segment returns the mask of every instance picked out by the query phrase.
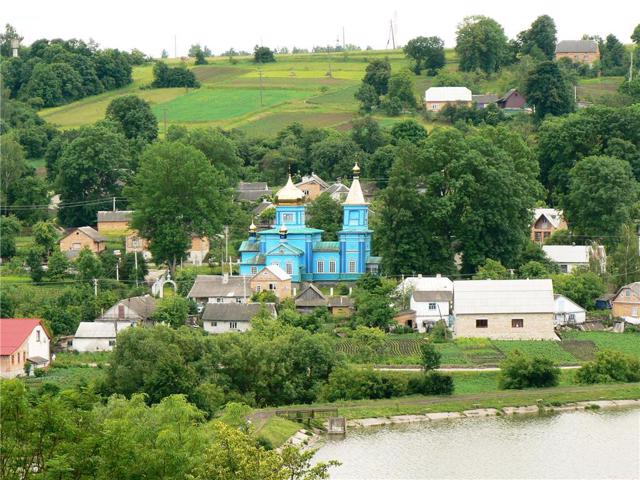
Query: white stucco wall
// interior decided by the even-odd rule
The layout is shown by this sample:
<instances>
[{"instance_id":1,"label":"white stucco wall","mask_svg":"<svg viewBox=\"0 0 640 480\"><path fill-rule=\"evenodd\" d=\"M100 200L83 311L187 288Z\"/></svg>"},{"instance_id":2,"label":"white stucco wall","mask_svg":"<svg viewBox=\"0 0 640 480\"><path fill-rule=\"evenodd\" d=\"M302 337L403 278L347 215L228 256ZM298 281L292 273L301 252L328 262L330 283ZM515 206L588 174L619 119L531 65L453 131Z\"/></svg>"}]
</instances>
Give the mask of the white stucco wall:
<instances>
[{"instance_id":1,"label":"white stucco wall","mask_svg":"<svg viewBox=\"0 0 640 480\"><path fill-rule=\"evenodd\" d=\"M203 327L205 331L212 334L216 334L232 332L243 332L249 330L251 326L250 322L244 322L237 321L237 329L230 329L230 322L226 321L220 321L214 322L207 320L203 320Z\"/></svg>"},{"instance_id":2,"label":"white stucco wall","mask_svg":"<svg viewBox=\"0 0 640 480\"><path fill-rule=\"evenodd\" d=\"M247 299L251 296L251 292L249 287L247 285L247 298L241 297L209 297L211 298L206 299L208 304L209 303L247 303ZM238 298L242 301L241 302L237 302ZM220 302L218 300L218 298L222 299L221 300Z\"/></svg>"},{"instance_id":3,"label":"white stucco wall","mask_svg":"<svg viewBox=\"0 0 640 480\"><path fill-rule=\"evenodd\" d=\"M109 341L115 339L111 338L73 338L73 349L79 352L111 351L113 350L113 346L109 345Z\"/></svg>"},{"instance_id":4,"label":"white stucco wall","mask_svg":"<svg viewBox=\"0 0 640 480\"><path fill-rule=\"evenodd\" d=\"M41 357L50 360L50 341L44 329L41 325L37 325L28 338L28 357ZM38 334L40 340L38 342ZM40 366L46 366L45 364Z\"/></svg>"},{"instance_id":5,"label":"white stucco wall","mask_svg":"<svg viewBox=\"0 0 640 480\"><path fill-rule=\"evenodd\" d=\"M441 318L446 322L449 315L449 301L433 302L419 302L414 300L413 295L410 300L410 309L416 311L416 322L418 331L425 332L424 322L433 323L438 322ZM436 307L435 310L429 310L429 303L435 303Z\"/></svg>"}]
</instances>

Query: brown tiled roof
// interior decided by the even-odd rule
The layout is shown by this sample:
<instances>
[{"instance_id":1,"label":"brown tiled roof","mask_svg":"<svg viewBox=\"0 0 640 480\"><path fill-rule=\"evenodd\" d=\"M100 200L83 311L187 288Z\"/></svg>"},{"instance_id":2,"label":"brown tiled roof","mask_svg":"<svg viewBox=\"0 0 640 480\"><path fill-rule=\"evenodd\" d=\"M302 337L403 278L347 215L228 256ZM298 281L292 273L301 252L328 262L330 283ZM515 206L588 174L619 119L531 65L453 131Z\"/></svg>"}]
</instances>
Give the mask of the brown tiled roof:
<instances>
[{"instance_id":1,"label":"brown tiled roof","mask_svg":"<svg viewBox=\"0 0 640 480\"><path fill-rule=\"evenodd\" d=\"M347 296L333 296L328 298L328 307L347 307L351 308L355 305L353 299Z\"/></svg>"},{"instance_id":2,"label":"brown tiled roof","mask_svg":"<svg viewBox=\"0 0 640 480\"><path fill-rule=\"evenodd\" d=\"M129 210L124 210L120 211L97 211L97 222L130 222L132 217L133 211Z\"/></svg>"}]
</instances>

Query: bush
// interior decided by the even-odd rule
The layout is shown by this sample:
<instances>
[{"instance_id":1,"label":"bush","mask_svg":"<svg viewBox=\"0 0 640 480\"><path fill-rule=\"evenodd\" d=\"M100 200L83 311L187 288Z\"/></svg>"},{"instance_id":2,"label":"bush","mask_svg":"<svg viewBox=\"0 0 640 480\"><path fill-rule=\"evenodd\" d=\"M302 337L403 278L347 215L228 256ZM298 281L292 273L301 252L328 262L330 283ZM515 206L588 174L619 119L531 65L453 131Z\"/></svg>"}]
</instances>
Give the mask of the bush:
<instances>
[{"instance_id":1,"label":"bush","mask_svg":"<svg viewBox=\"0 0 640 480\"><path fill-rule=\"evenodd\" d=\"M451 395L454 391L454 384L452 376L433 371L430 371L419 377L413 377L409 379L407 393L410 394L435 395Z\"/></svg>"},{"instance_id":2,"label":"bush","mask_svg":"<svg viewBox=\"0 0 640 480\"><path fill-rule=\"evenodd\" d=\"M444 343L451 339L451 334L445 322L441 320L436 323L433 328L431 332L431 340L435 343Z\"/></svg>"},{"instance_id":3,"label":"bush","mask_svg":"<svg viewBox=\"0 0 640 480\"><path fill-rule=\"evenodd\" d=\"M440 365L441 354L437 351L432 343L428 342L423 342L420 347L421 353L421 362L423 367L425 371L436 370Z\"/></svg>"},{"instance_id":4,"label":"bush","mask_svg":"<svg viewBox=\"0 0 640 480\"><path fill-rule=\"evenodd\" d=\"M555 366L551 360L541 357L530 357L517 350L513 350L501 364L500 388L507 389L519 389L537 387L549 387L558 385L560 373L560 369Z\"/></svg>"},{"instance_id":5,"label":"bush","mask_svg":"<svg viewBox=\"0 0 640 480\"><path fill-rule=\"evenodd\" d=\"M618 382L636 382L640 381L640 360L634 357L615 351L604 351L596 353L596 360L587 363L576 372L576 382L584 384L588 384Z\"/></svg>"},{"instance_id":6,"label":"bush","mask_svg":"<svg viewBox=\"0 0 640 480\"><path fill-rule=\"evenodd\" d=\"M327 401L367 399L375 399L388 398L407 395L407 380L405 376L390 375L375 371L371 368L365 369L359 369L351 367L336 368L330 375L327 382L323 387L322 394L322 398Z\"/></svg>"}]
</instances>

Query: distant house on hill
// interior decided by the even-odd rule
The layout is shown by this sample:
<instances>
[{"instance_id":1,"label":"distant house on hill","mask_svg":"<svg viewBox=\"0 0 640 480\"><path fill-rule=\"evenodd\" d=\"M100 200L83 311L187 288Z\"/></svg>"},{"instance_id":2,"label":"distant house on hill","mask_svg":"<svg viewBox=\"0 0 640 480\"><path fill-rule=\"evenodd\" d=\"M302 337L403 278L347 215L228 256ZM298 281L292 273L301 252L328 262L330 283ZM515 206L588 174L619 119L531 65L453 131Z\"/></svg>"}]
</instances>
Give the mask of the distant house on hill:
<instances>
[{"instance_id":1,"label":"distant house on hill","mask_svg":"<svg viewBox=\"0 0 640 480\"><path fill-rule=\"evenodd\" d=\"M569 58L574 62L592 65L596 61L600 59L600 53L598 43L594 40L563 40L558 43L556 47L555 54L556 61L562 58Z\"/></svg>"},{"instance_id":2,"label":"distant house on hill","mask_svg":"<svg viewBox=\"0 0 640 480\"><path fill-rule=\"evenodd\" d=\"M80 322L73 338L71 348L76 351L81 352L112 351L116 343L117 334L123 330L134 326L136 323L132 321L97 321L95 322Z\"/></svg>"},{"instance_id":3,"label":"distant house on hill","mask_svg":"<svg viewBox=\"0 0 640 480\"><path fill-rule=\"evenodd\" d=\"M25 364L29 363L35 368L40 368L48 366L50 361L50 350L51 336L45 327L43 321L37 318L0 318L0 378L12 378L26 374Z\"/></svg>"},{"instance_id":4,"label":"distant house on hill","mask_svg":"<svg viewBox=\"0 0 640 480\"><path fill-rule=\"evenodd\" d=\"M251 320L265 307L274 319L277 316L274 304L261 304L257 303L247 304L239 304L231 303L219 304L211 303L206 305L205 309L202 316L202 321L204 330L214 334L232 332L243 332L251 329Z\"/></svg>"},{"instance_id":5,"label":"distant house on hill","mask_svg":"<svg viewBox=\"0 0 640 480\"><path fill-rule=\"evenodd\" d=\"M212 303L246 303L251 294L251 290L248 277L225 275L198 275L187 297L201 304Z\"/></svg>"},{"instance_id":6,"label":"distant house on hill","mask_svg":"<svg viewBox=\"0 0 640 480\"><path fill-rule=\"evenodd\" d=\"M269 196L273 193L266 182L240 182L236 190L236 195L235 197L237 201L246 202L255 202L267 196Z\"/></svg>"},{"instance_id":7,"label":"distant house on hill","mask_svg":"<svg viewBox=\"0 0 640 480\"><path fill-rule=\"evenodd\" d=\"M97 318L96 321L107 322L133 322L137 324L142 324L151 322L151 318L157 309L157 299L150 295L143 295L134 297L126 298L119 301Z\"/></svg>"},{"instance_id":8,"label":"distant house on hill","mask_svg":"<svg viewBox=\"0 0 640 480\"><path fill-rule=\"evenodd\" d=\"M518 90L514 89L510 89L504 96L497 100L497 104L500 108L505 109L523 109L526 104L526 100Z\"/></svg>"},{"instance_id":9,"label":"distant house on hill","mask_svg":"<svg viewBox=\"0 0 640 480\"><path fill-rule=\"evenodd\" d=\"M279 300L282 300L291 296L292 289L291 284L291 274L287 273L279 265L266 265L250 279L250 286L252 291L258 293L264 291L269 291L274 293Z\"/></svg>"},{"instance_id":10,"label":"distant house on hill","mask_svg":"<svg viewBox=\"0 0 640 480\"><path fill-rule=\"evenodd\" d=\"M133 211L129 210L117 210L113 211L97 211L97 228L99 232L120 231L128 230L132 217Z\"/></svg>"},{"instance_id":11,"label":"distant house on hill","mask_svg":"<svg viewBox=\"0 0 640 480\"><path fill-rule=\"evenodd\" d=\"M634 282L636 283L627 284L620 288L611 302L613 306L612 311L613 315L617 317L622 317L633 323L640 323L640 282Z\"/></svg>"},{"instance_id":12,"label":"distant house on hill","mask_svg":"<svg viewBox=\"0 0 640 480\"><path fill-rule=\"evenodd\" d=\"M82 249L86 247L94 253L100 253L106 249L107 238L91 227L87 226L71 229L59 242L59 247L62 252L71 253L71 256L76 256Z\"/></svg>"},{"instance_id":13,"label":"distant house on hill","mask_svg":"<svg viewBox=\"0 0 640 480\"><path fill-rule=\"evenodd\" d=\"M568 228L563 216L563 212L552 208L536 208L534 211L533 222L531 228L531 240L539 244L543 244L555 231Z\"/></svg>"},{"instance_id":14,"label":"distant house on hill","mask_svg":"<svg viewBox=\"0 0 640 480\"><path fill-rule=\"evenodd\" d=\"M432 112L438 112L447 105L459 105L470 106L473 100L471 90L465 87L431 87L425 91L425 102L426 110Z\"/></svg>"},{"instance_id":15,"label":"distant house on hill","mask_svg":"<svg viewBox=\"0 0 640 480\"><path fill-rule=\"evenodd\" d=\"M303 313L309 313L316 308L325 307L327 306L327 298L314 284L310 283L304 287L296 297L295 300L296 309Z\"/></svg>"},{"instance_id":16,"label":"distant house on hill","mask_svg":"<svg viewBox=\"0 0 640 480\"><path fill-rule=\"evenodd\" d=\"M548 279L537 279L535 280L470 280L454 281L454 333L456 337L481 337L502 340L558 340L554 330L554 314L555 310L552 281Z\"/></svg>"},{"instance_id":17,"label":"distant house on hill","mask_svg":"<svg viewBox=\"0 0 640 480\"><path fill-rule=\"evenodd\" d=\"M350 316L353 312L355 303L351 297L342 295L343 296L332 296L328 297L327 302L327 306L331 314L335 316L342 316L340 317Z\"/></svg>"},{"instance_id":18,"label":"distant house on hill","mask_svg":"<svg viewBox=\"0 0 640 480\"><path fill-rule=\"evenodd\" d=\"M600 265L600 270L603 272L606 266L606 255L604 246L599 246L595 249L589 245L543 245L542 248L544 252L551 261L559 266L562 273L570 273L575 269L581 267L589 267L591 260L597 260Z\"/></svg>"},{"instance_id":19,"label":"distant house on hill","mask_svg":"<svg viewBox=\"0 0 640 480\"><path fill-rule=\"evenodd\" d=\"M316 199L319 195L329 188L329 186L324 180L314 173L313 172L308 176L303 176L301 181L294 185L304 192L306 200L312 201Z\"/></svg>"},{"instance_id":20,"label":"distant house on hill","mask_svg":"<svg viewBox=\"0 0 640 480\"><path fill-rule=\"evenodd\" d=\"M349 192L349 188L343 184L339 180L333 184L329 186L329 187L325 192L330 195L332 199L338 202L342 203L345 199Z\"/></svg>"},{"instance_id":21,"label":"distant house on hill","mask_svg":"<svg viewBox=\"0 0 640 480\"><path fill-rule=\"evenodd\" d=\"M188 252L188 258L191 263L198 266L202 264L206 256L209 252L210 248L210 243L208 237L200 237L192 234L191 241L191 246Z\"/></svg>"},{"instance_id":22,"label":"distant house on hill","mask_svg":"<svg viewBox=\"0 0 640 480\"><path fill-rule=\"evenodd\" d=\"M483 94L481 95L472 95L472 101L478 109L482 109L486 107L491 104L495 104L499 99L498 95L492 94Z\"/></svg>"},{"instance_id":23,"label":"distant house on hill","mask_svg":"<svg viewBox=\"0 0 640 480\"><path fill-rule=\"evenodd\" d=\"M125 253L134 253L136 252L142 254L143 258L147 260L151 259L151 254L149 250L149 242L144 238L140 236L138 230L132 230L125 238Z\"/></svg>"}]
</instances>

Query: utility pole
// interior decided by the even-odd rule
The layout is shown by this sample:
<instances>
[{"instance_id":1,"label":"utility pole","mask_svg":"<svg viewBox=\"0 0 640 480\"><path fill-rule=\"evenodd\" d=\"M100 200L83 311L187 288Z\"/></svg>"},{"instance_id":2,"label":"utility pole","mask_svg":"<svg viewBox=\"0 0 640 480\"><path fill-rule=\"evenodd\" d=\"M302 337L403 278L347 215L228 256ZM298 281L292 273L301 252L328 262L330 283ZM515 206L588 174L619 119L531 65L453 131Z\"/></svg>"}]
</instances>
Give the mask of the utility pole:
<instances>
[{"instance_id":1,"label":"utility pole","mask_svg":"<svg viewBox=\"0 0 640 480\"><path fill-rule=\"evenodd\" d=\"M390 20L390 35L391 33L392 46L395 51L396 48L395 39L393 23L393 20Z\"/></svg>"},{"instance_id":2,"label":"utility pole","mask_svg":"<svg viewBox=\"0 0 640 480\"><path fill-rule=\"evenodd\" d=\"M230 260L229 261L228 248L228 237L229 227L225 225L224 227L225 241L225 257L226 261L229 265L230 275L232 274Z\"/></svg>"},{"instance_id":3,"label":"utility pole","mask_svg":"<svg viewBox=\"0 0 640 480\"><path fill-rule=\"evenodd\" d=\"M138 287L139 286L138 281L138 262L137 255L137 251L138 250L134 251L134 259L135 269L136 279L135 277L136 283L136 287Z\"/></svg>"},{"instance_id":4,"label":"utility pole","mask_svg":"<svg viewBox=\"0 0 640 480\"><path fill-rule=\"evenodd\" d=\"M177 35L174 34L174 58L177 58Z\"/></svg>"},{"instance_id":5,"label":"utility pole","mask_svg":"<svg viewBox=\"0 0 640 480\"><path fill-rule=\"evenodd\" d=\"M264 106L263 99L263 88L262 71L260 67L257 69L259 70L260 88L260 103L261 107Z\"/></svg>"},{"instance_id":6,"label":"utility pole","mask_svg":"<svg viewBox=\"0 0 640 480\"><path fill-rule=\"evenodd\" d=\"M629 83L631 83L633 78L633 56L634 52L633 49L630 53L630 59L629 78Z\"/></svg>"},{"instance_id":7,"label":"utility pole","mask_svg":"<svg viewBox=\"0 0 640 480\"><path fill-rule=\"evenodd\" d=\"M112 206L114 213L116 210L116 198L114 195L113 200L113 208Z\"/></svg>"},{"instance_id":8,"label":"utility pole","mask_svg":"<svg viewBox=\"0 0 640 480\"><path fill-rule=\"evenodd\" d=\"M95 277L93 280L94 290L94 296L97 297L98 293L98 281Z\"/></svg>"},{"instance_id":9,"label":"utility pole","mask_svg":"<svg viewBox=\"0 0 640 480\"><path fill-rule=\"evenodd\" d=\"M345 29L343 25L342 30L342 42L343 50L346 50L345 31Z\"/></svg>"}]
</instances>

